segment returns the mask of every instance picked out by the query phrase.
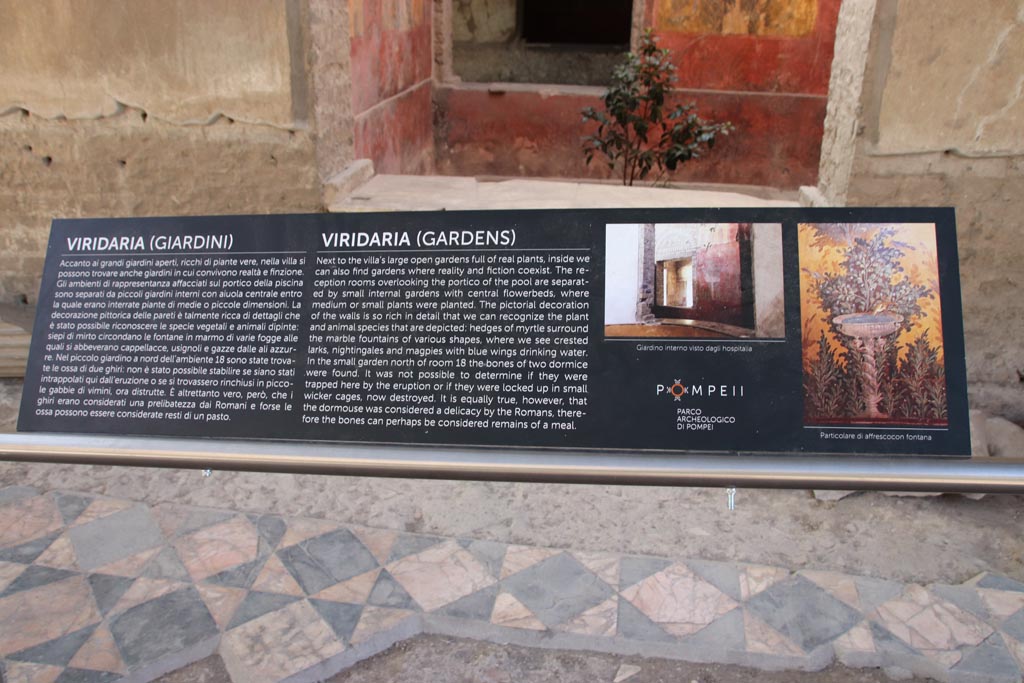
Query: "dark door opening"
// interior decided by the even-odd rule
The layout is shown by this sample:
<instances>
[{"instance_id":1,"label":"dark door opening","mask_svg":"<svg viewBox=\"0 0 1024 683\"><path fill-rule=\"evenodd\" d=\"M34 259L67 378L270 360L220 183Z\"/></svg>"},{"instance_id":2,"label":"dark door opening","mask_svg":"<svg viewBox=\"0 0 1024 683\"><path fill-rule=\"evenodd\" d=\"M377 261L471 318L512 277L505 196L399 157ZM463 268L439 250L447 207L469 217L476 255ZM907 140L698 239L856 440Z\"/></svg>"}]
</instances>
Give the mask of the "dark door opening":
<instances>
[{"instance_id":1,"label":"dark door opening","mask_svg":"<svg viewBox=\"0 0 1024 683\"><path fill-rule=\"evenodd\" d=\"M629 49L632 26L632 0L489 0L489 4L470 2L453 3L453 70L463 81L593 85L608 85L612 71ZM482 13L480 5L491 7L491 13Z\"/></svg>"},{"instance_id":2,"label":"dark door opening","mask_svg":"<svg viewBox=\"0 0 1024 683\"><path fill-rule=\"evenodd\" d=\"M521 0L522 31L521 36L528 43L624 46L629 45L632 13L632 0Z\"/></svg>"}]
</instances>

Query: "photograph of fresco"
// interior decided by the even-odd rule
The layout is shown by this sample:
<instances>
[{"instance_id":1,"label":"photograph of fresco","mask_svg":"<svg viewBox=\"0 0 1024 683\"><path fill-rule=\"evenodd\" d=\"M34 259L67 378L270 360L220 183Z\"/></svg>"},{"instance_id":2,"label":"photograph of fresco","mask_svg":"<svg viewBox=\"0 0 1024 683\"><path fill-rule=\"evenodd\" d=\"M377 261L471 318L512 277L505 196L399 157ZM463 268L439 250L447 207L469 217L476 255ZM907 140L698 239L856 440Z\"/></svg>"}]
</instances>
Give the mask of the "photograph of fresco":
<instances>
[{"instance_id":1,"label":"photograph of fresco","mask_svg":"<svg viewBox=\"0 0 1024 683\"><path fill-rule=\"evenodd\" d=\"M785 335L781 224L723 223L696 224L616 224L607 226L606 239L605 336L613 338L667 337L680 338L779 338Z\"/></svg>"},{"instance_id":2,"label":"photograph of fresco","mask_svg":"<svg viewBox=\"0 0 1024 683\"><path fill-rule=\"evenodd\" d=\"M799 225L800 286L805 424L896 424L945 426L948 418L940 299L934 224L898 224L834 223Z\"/></svg>"}]
</instances>

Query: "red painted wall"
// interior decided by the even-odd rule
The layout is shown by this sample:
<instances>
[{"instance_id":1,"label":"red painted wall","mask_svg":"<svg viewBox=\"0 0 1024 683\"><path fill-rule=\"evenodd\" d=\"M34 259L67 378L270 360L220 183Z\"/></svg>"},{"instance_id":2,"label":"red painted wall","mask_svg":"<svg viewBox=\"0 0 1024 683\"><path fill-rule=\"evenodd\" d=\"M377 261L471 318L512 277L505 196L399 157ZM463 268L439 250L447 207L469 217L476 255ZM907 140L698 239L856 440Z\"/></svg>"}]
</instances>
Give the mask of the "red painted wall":
<instances>
[{"instance_id":1,"label":"red painted wall","mask_svg":"<svg viewBox=\"0 0 1024 683\"><path fill-rule=\"evenodd\" d=\"M755 35L730 35L712 31L677 30L664 14L677 0L646 0L645 25L654 26L662 46L672 49L679 75L677 101L696 103L703 117L731 121L737 128L732 136L722 139L709 157L682 166L670 180L764 185L790 189L816 184L839 0L790 0L791 4L811 7L814 14L800 29L788 28ZM453 84L434 91L437 111L436 160L438 172L459 175L493 175L575 177L608 177L610 171L596 159L590 167L585 166L579 138L587 132L580 120L580 110L587 105L600 106L599 90L558 86L512 86L503 94L491 94L480 84ZM728 0L684 0L688 3L714 8L730 5Z\"/></svg>"},{"instance_id":2,"label":"red painted wall","mask_svg":"<svg viewBox=\"0 0 1024 683\"><path fill-rule=\"evenodd\" d=\"M743 306L743 296L740 266L740 246L738 242L712 245L695 255L693 267L695 278L695 301L694 318L734 325L752 327L751 321L747 320Z\"/></svg>"},{"instance_id":3,"label":"red painted wall","mask_svg":"<svg viewBox=\"0 0 1024 683\"><path fill-rule=\"evenodd\" d=\"M678 87L749 92L769 92L827 96L838 12L841 0L816 0L816 12L810 32L790 36L784 32L774 35L731 35L673 30L670 19L660 16L673 0L646 0L646 25L654 27L661 47L670 49L677 67ZM729 0L713 0L727 6Z\"/></svg>"},{"instance_id":4,"label":"red painted wall","mask_svg":"<svg viewBox=\"0 0 1024 683\"><path fill-rule=\"evenodd\" d=\"M433 172L434 144L431 111L431 83L428 81L379 105L368 115L356 118L355 135L355 157L373 159L376 173L424 174Z\"/></svg>"},{"instance_id":5,"label":"red painted wall","mask_svg":"<svg viewBox=\"0 0 1024 683\"><path fill-rule=\"evenodd\" d=\"M511 91L494 95L485 88L460 86L439 88L434 95L439 114L437 172L446 174L608 178L610 170L597 158L587 167L582 151L581 138L584 133L579 111L586 106L600 106L600 96L579 94L545 96L536 92ZM709 157L685 164L671 177L675 181L750 184L789 188L816 183L826 99L815 97L785 97L767 93L680 92L675 95L680 103L698 102L702 115L736 124L737 133L721 139Z\"/></svg>"},{"instance_id":6,"label":"red painted wall","mask_svg":"<svg viewBox=\"0 0 1024 683\"><path fill-rule=\"evenodd\" d=\"M352 104L355 118L354 144L357 158L371 158L378 173L426 173L432 171L434 147L431 106L432 45L431 8L429 0L350 0Z\"/></svg>"}]
</instances>

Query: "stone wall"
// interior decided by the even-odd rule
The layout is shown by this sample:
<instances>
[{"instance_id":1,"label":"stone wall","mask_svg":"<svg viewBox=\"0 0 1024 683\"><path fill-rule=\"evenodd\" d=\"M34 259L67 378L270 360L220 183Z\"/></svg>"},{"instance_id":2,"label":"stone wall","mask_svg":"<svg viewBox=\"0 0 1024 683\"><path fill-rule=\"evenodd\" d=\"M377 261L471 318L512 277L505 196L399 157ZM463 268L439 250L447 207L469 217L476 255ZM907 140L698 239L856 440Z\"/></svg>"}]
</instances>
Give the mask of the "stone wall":
<instances>
[{"instance_id":1,"label":"stone wall","mask_svg":"<svg viewBox=\"0 0 1024 683\"><path fill-rule=\"evenodd\" d=\"M785 306L783 270L780 266L783 262L782 231L782 224L754 224L752 231L752 257L756 332L758 337L785 337Z\"/></svg>"},{"instance_id":2,"label":"stone wall","mask_svg":"<svg viewBox=\"0 0 1024 683\"><path fill-rule=\"evenodd\" d=\"M216 3L188 0L178 3L138 2L127 0L82 4L45 0L29 3L0 0L0 102L0 302L35 301L51 219L59 217L176 215L317 211L321 206L310 64L316 52L309 28L309 4L295 0L226 0ZM325 153L324 175L351 161L351 140ZM326 94L334 77L328 71L317 85Z\"/></svg>"},{"instance_id":3,"label":"stone wall","mask_svg":"<svg viewBox=\"0 0 1024 683\"><path fill-rule=\"evenodd\" d=\"M284 127L306 118L305 99L293 97L291 62L292 38L289 34L287 5L276 0L226 0L214 3L192 0L170 3L117 0L83 4L54 0L1 0L0 5L0 65L0 111L18 105L44 117L87 118L117 114L124 105L143 108L152 116L175 123L204 123L220 115Z\"/></svg>"},{"instance_id":4,"label":"stone wall","mask_svg":"<svg viewBox=\"0 0 1024 683\"><path fill-rule=\"evenodd\" d=\"M19 109L0 117L0 300L9 303L23 297L33 303L37 294L51 218L62 217L141 216L289 212L310 212L319 208L320 196L313 157L314 145L310 133L221 119L209 125L186 126L169 123L145 114L143 110L126 108L116 115L89 120L50 120Z\"/></svg>"},{"instance_id":5,"label":"stone wall","mask_svg":"<svg viewBox=\"0 0 1024 683\"><path fill-rule=\"evenodd\" d=\"M452 25L452 39L456 42L483 43L506 43L516 36L517 0L453 0Z\"/></svg>"},{"instance_id":6,"label":"stone wall","mask_svg":"<svg viewBox=\"0 0 1024 683\"><path fill-rule=\"evenodd\" d=\"M432 170L434 147L431 98L433 65L431 0L184 0L172 3L126 0L84 4L47 0L30 3L0 0L0 138L0 301L34 300L52 217L177 215L321 211L324 186L358 158L369 158L380 172L421 173Z\"/></svg>"},{"instance_id":7,"label":"stone wall","mask_svg":"<svg viewBox=\"0 0 1024 683\"><path fill-rule=\"evenodd\" d=\"M1024 280L1024 243L1021 239L1021 217L1024 213L1024 116L1024 3L988 0L967 4L954 0L876 0L846 0L839 31L855 55L857 40L868 61L861 66L838 58L847 51L838 45L821 168L821 185L807 196L813 202L870 206L931 205L956 207L970 399L973 406L1024 423L1024 304L1019 293ZM837 78L836 68L847 68L846 77ZM851 90L858 95L855 103L849 102Z\"/></svg>"},{"instance_id":8,"label":"stone wall","mask_svg":"<svg viewBox=\"0 0 1024 683\"><path fill-rule=\"evenodd\" d=\"M306 29L302 34L305 57L302 64L293 64L293 69L305 67L306 81L315 132L317 170L322 183L343 171L354 159L354 122L352 98L350 20L348 4L334 0L308 0L303 4L291 2L288 7L297 6L289 14L297 15L298 24Z\"/></svg>"}]
</instances>

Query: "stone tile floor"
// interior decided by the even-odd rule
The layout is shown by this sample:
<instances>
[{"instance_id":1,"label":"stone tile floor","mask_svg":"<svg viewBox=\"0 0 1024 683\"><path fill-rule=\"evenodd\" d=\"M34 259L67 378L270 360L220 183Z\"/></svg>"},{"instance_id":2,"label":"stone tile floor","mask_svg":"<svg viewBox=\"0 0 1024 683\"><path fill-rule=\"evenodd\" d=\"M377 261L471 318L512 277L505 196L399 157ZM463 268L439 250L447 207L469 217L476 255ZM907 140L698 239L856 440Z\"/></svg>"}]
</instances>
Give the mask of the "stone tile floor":
<instances>
[{"instance_id":1,"label":"stone tile floor","mask_svg":"<svg viewBox=\"0 0 1024 683\"><path fill-rule=\"evenodd\" d=\"M916 585L825 571L790 571L782 567L573 551L382 530L313 519L166 504L156 506L93 495L16 486L0 489L0 653L7 683L145 681L217 652L235 681L317 681L417 633L435 633L531 646L646 655L705 662L738 663L769 669L817 669L836 659L850 666L891 666L948 681L1019 681L1024 663L1024 583L985 573L962 585Z\"/></svg>"}]
</instances>

